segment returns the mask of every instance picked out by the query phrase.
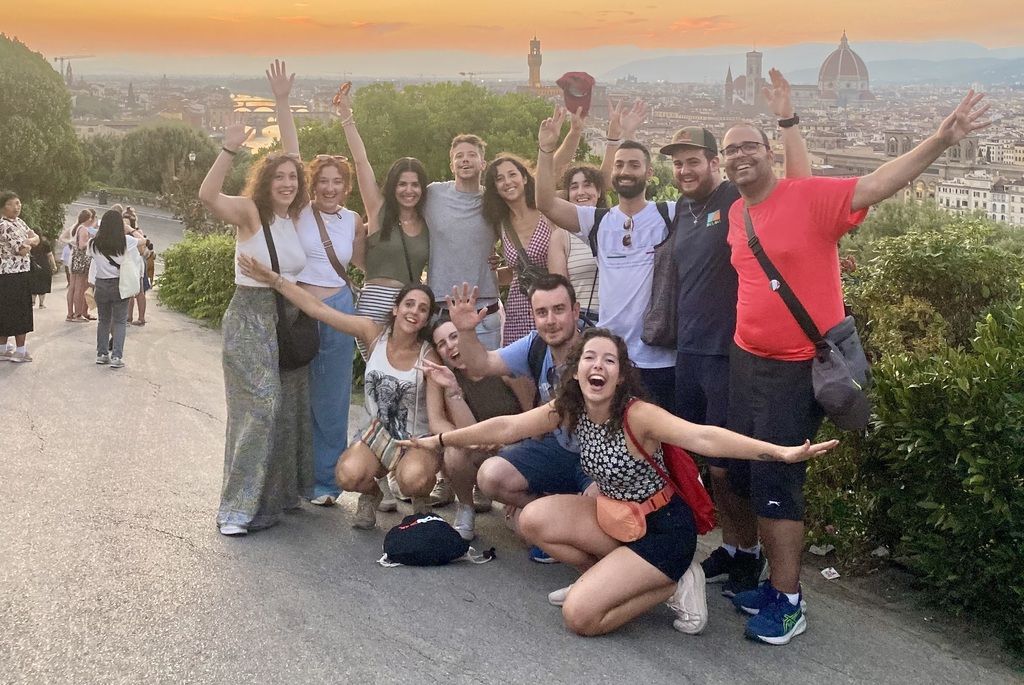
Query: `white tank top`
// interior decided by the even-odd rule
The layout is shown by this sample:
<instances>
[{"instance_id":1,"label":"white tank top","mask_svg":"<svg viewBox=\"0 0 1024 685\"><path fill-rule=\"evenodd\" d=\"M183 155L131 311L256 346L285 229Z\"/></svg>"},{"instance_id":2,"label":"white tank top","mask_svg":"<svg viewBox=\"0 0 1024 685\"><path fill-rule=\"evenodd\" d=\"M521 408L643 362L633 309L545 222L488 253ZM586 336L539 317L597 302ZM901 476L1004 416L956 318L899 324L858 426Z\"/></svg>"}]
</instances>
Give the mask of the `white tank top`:
<instances>
[{"instance_id":1,"label":"white tank top","mask_svg":"<svg viewBox=\"0 0 1024 685\"><path fill-rule=\"evenodd\" d=\"M285 279L294 282L306 263L306 257L300 242L293 222L290 218L276 216L270 227L279 263L280 273ZM272 266L265 236L262 229L248 239L240 242L236 240L235 251L235 285L254 287L270 287L242 274L236 258L241 254L249 255L268 267Z\"/></svg>"},{"instance_id":2,"label":"white tank top","mask_svg":"<svg viewBox=\"0 0 1024 685\"><path fill-rule=\"evenodd\" d=\"M416 367L426 354L430 344L423 342L417 362L411 370L396 370L387 359L387 342L391 333L389 328L379 337L365 366L364 385L365 408L371 419L378 419L394 439L405 439L430 433L426 403L426 380Z\"/></svg>"},{"instance_id":3,"label":"white tank top","mask_svg":"<svg viewBox=\"0 0 1024 685\"><path fill-rule=\"evenodd\" d=\"M327 256L313 211L312 203L302 210L296 223L299 239L306 256L306 264L296 279L300 282L323 287L341 287L346 285L345 281L340 277ZM342 207L338 212L329 214L321 213L328 236L332 243L332 248L343 267L347 268L352 256L356 222L361 220L356 212Z\"/></svg>"}]
</instances>

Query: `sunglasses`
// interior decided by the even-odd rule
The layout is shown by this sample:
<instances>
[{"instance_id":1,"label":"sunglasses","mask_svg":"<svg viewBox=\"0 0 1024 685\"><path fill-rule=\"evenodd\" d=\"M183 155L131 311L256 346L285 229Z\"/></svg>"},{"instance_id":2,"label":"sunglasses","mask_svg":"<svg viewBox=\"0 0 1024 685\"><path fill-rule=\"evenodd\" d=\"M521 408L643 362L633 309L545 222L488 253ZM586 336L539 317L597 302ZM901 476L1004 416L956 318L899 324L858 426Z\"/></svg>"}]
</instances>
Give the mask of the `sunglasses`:
<instances>
[{"instance_id":1,"label":"sunglasses","mask_svg":"<svg viewBox=\"0 0 1024 685\"><path fill-rule=\"evenodd\" d=\"M634 226L633 218L628 216L627 216L623 224L623 229L625 233L622 238L622 247L630 247L632 244L632 239L631 232Z\"/></svg>"},{"instance_id":2,"label":"sunglasses","mask_svg":"<svg viewBox=\"0 0 1024 685\"><path fill-rule=\"evenodd\" d=\"M347 157L343 155L337 155L319 154L315 156L315 160L324 161L332 160L340 162L345 163L349 161Z\"/></svg>"}]
</instances>

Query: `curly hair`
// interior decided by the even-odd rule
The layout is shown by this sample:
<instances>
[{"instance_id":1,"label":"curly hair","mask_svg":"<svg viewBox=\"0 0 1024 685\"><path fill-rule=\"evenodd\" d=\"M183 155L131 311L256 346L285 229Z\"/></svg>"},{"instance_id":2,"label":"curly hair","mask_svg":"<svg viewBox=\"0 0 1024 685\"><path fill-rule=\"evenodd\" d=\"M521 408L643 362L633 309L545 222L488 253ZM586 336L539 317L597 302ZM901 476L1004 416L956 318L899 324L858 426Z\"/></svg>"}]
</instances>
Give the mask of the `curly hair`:
<instances>
[{"instance_id":1,"label":"curly hair","mask_svg":"<svg viewBox=\"0 0 1024 685\"><path fill-rule=\"evenodd\" d=\"M493 228L496 234L500 237L502 224L509 219L510 210L507 204L498 193L496 179L497 167L502 164L508 162L513 164L524 178L525 186L524 190L527 206L531 209L536 209L535 194L535 180L527 162L519 157L508 153L503 153L489 163L485 171L483 181L484 190L482 201L482 212L485 219Z\"/></svg>"},{"instance_id":2,"label":"curly hair","mask_svg":"<svg viewBox=\"0 0 1024 685\"><path fill-rule=\"evenodd\" d=\"M411 291L419 290L427 295L429 303L427 323L420 330L417 337L421 340L432 343L432 335L433 327L430 320L436 309L436 299L432 290L428 285L416 282L407 285L396 295L393 306L397 307ZM396 318L392 310L388 315L385 325L388 330L393 330Z\"/></svg>"},{"instance_id":3,"label":"curly hair","mask_svg":"<svg viewBox=\"0 0 1024 685\"><path fill-rule=\"evenodd\" d=\"M307 168L307 185L310 200L315 200L316 187L324 168L335 167L338 171L345 185L345 195L338 204L343 207L352 188L353 167L346 157L333 155L317 155L309 164Z\"/></svg>"},{"instance_id":4,"label":"curly hair","mask_svg":"<svg viewBox=\"0 0 1024 685\"><path fill-rule=\"evenodd\" d=\"M605 180L600 169L591 165L579 165L569 167L564 173L561 178L558 187L562 194L563 199L569 200L569 188L573 179L577 173L582 173L586 179L596 188L599 193L596 206L603 208L608 207Z\"/></svg>"},{"instance_id":5,"label":"curly hair","mask_svg":"<svg viewBox=\"0 0 1024 685\"><path fill-rule=\"evenodd\" d=\"M261 221L269 225L274 219L274 213L271 196L271 184L279 166L289 162L294 165L297 173L297 186L294 198L288 209L289 216L295 219L309 201L306 186L306 181L302 162L297 158L281 152L267 154L261 161L254 165L249 174L244 194L252 199L258 210Z\"/></svg>"},{"instance_id":6,"label":"curly hair","mask_svg":"<svg viewBox=\"0 0 1024 685\"><path fill-rule=\"evenodd\" d=\"M380 237L382 241L390 241L392 228L399 225L400 208L396 196L397 187L403 173L408 172L415 173L421 188L421 195L415 206L415 210L422 220L423 213L427 199L427 191L428 179L426 171L423 165L418 159L410 157L404 157L395 161L388 171L382 189L384 202L379 218Z\"/></svg>"},{"instance_id":7,"label":"curly hair","mask_svg":"<svg viewBox=\"0 0 1024 685\"><path fill-rule=\"evenodd\" d=\"M619 366L619 379L612 401L608 425L613 431L621 429L627 403L633 398L645 399L646 395L641 382L639 373L629 358L627 347L623 339L605 328L588 328L581 334L581 338L571 349L568 356L565 370L561 373L556 393L554 408L559 417L560 425L569 432L574 432L581 417L586 411L585 402L579 381L574 378L578 370L583 351L588 342L596 338L604 338L613 342L617 351Z\"/></svg>"}]
</instances>

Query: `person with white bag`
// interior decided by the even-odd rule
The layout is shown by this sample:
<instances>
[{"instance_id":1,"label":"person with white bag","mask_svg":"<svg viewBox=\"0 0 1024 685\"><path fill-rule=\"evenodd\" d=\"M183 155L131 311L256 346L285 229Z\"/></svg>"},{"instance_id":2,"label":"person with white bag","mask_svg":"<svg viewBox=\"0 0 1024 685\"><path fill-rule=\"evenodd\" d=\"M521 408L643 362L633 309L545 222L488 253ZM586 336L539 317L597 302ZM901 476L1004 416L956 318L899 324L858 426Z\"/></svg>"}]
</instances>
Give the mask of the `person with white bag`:
<instances>
[{"instance_id":1,"label":"person with white bag","mask_svg":"<svg viewBox=\"0 0 1024 685\"><path fill-rule=\"evenodd\" d=\"M89 281L95 284L95 297L99 314L99 323L97 331L97 352L96 363L102 365L109 364L112 369L122 368L128 301L138 293L142 268L141 251L146 245L133 236L124 234L124 218L119 211L111 210L103 214L97 234L89 243L88 251L92 259L92 269ZM110 347L110 337L114 338Z\"/></svg>"}]
</instances>

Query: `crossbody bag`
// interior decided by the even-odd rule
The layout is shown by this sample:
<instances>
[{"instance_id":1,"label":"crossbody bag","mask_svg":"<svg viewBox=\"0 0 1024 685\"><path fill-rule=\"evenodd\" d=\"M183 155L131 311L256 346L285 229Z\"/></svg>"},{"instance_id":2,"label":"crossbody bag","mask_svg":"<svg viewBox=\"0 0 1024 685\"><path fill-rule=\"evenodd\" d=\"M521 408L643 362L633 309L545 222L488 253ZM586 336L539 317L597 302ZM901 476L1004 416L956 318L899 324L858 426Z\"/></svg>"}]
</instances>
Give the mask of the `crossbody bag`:
<instances>
[{"instance_id":1,"label":"crossbody bag","mask_svg":"<svg viewBox=\"0 0 1024 685\"><path fill-rule=\"evenodd\" d=\"M308 365L319 351L320 340L317 321L299 310L293 319L288 319L284 296L274 290L275 302L278 319L276 329L278 344L279 368L283 370L293 370ZM281 274L278 257L269 225L264 221L262 225L273 271Z\"/></svg>"}]
</instances>

